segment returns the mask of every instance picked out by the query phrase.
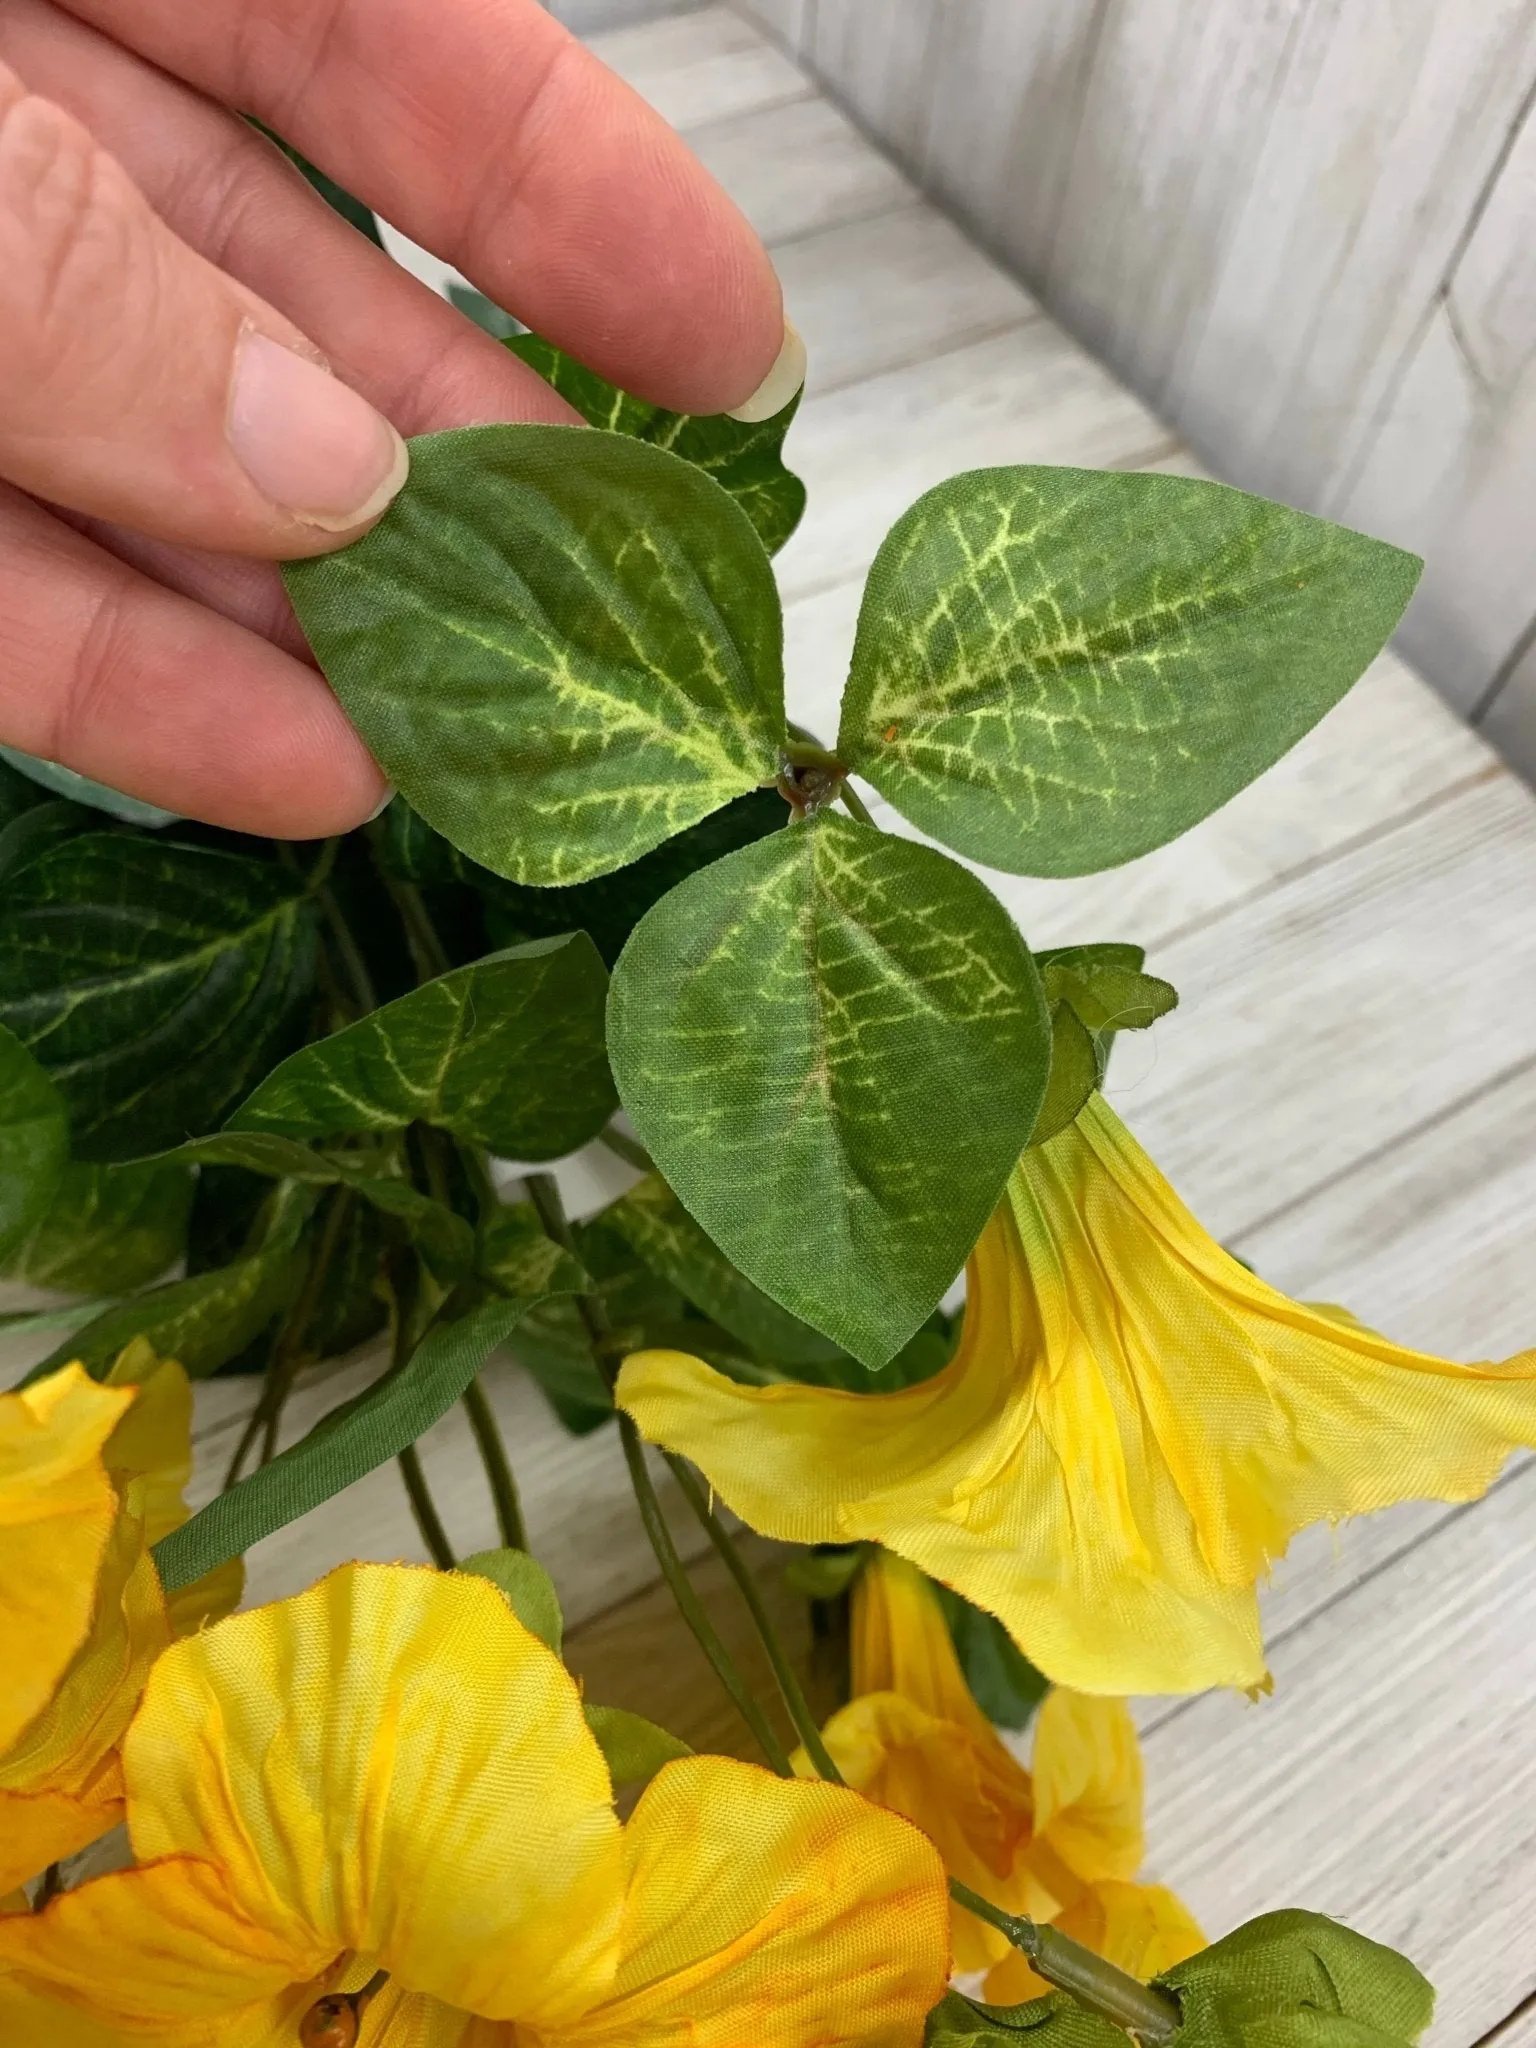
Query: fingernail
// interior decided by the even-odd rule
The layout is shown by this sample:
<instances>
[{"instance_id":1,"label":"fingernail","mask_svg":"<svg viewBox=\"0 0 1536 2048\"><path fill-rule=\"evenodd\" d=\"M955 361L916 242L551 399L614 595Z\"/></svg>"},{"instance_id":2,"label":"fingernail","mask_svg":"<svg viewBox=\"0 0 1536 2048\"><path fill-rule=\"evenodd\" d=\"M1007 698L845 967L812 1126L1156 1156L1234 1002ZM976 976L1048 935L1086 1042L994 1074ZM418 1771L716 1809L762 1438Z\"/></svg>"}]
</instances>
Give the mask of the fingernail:
<instances>
[{"instance_id":1,"label":"fingernail","mask_svg":"<svg viewBox=\"0 0 1536 2048\"><path fill-rule=\"evenodd\" d=\"M232 450L263 497L308 524L336 532L362 525L382 511L403 486L408 468L408 454L402 438L363 398L314 363L266 336L247 328L238 344L228 427Z\"/></svg>"},{"instance_id":2,"label":"fingernail","mask_svg":"<svg viewBox=\"0 0 1536 2048\"><path fill-rule=\"evenodd\" d=\"M755 424L768 420L784 409L804 384L807 364L807 353L804 341L787 316L784 323L784 341L773 367L755 393L742 405L729 411L728 416L742 423Z\"/></svg>"}]
</instances>

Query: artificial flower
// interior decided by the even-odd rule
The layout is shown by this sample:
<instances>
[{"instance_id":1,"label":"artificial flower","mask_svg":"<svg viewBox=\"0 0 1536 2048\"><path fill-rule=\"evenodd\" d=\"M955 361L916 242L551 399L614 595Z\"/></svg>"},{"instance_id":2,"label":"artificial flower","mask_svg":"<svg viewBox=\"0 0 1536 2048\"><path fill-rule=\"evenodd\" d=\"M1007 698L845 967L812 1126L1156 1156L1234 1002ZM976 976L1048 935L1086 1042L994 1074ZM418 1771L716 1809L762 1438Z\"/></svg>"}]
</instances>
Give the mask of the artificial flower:
<instances>
[{"instance_id":1,"label":"artificial flower","mask_svg":"<svg viewBox=\"0 0 1536 2048\"><path fill-rule=\"evenodd\" d=\"M583 1715L577 1684L488 1581L409 1566L351 1565L294 1599L238 1616L176 1646L158 1661L123 1748L129 1825L138 1867L90 1881L27 1918L0 1918L0 2033L17 2048L96 2048L137 2038L172 2048L293 2048L306 2017L324 1999L387 1979L365 2007L360 2041L372 2048L727 2048L748 2040L768 2048L917 2048L948 1968L946 1881L936 1853L916 1829L839 1788L785 1782L744 1763L697 1757L666 1766L621 1829L607 1768Z\"/></svg>"},{"instance_id":2,"label":"artificial flower","mask_svg":"<svg viewBox=\"0 0 1536 2048\"><path fill-rule=\"evenodd\" d=\"M117 1747L155 1657L182 1631L236 1604L241 1584L238 1566L210 1576L168 1605L148 1553L150 1545L187 1517L180 1493L190 1470L191 1390L179 1365L159 1359L141 1342L124 1353L103 1385L74 1364L17 1393L0 1396L0 1619L8 1649L0 1677L0 1893L88 1844L122 1817L122 1790Z\"/></svg>"},{"instance_id":3,"label":"artificial flower","mask_svg":"<svg viewBox=\"0 0 1536 2048\"><path fill-rule=\"evenodd\" d=\"M1022 1158L971 1259L964 1336L954 1360L931 1380L898 1393L866 1395L792 1384L744 1387L677 1351L640 1352L624 1363L617 1396L646 1437L694 1460L726 1505L760 1533L801 1544L875 1539L997 1616L1039 1670L1078 1691L1112 1694L1261 1686L1266 1678L1256 1586L1299 1529L1415 1498L1463 1501L1484 1493L1513 1447L1536 1444L1536 1351L1496 1364L1461 1365L1398 1347L1348 1319L1291 1301L1230 1256L1202 1229L1102 1098L1095 1095L1072 1126Z\"/></svg>"},{"instance_id":4,"label":"artificial flower","mask_svg":"<svg viewBox=\"0 0 1536 2048\"><path fill-rule=\"evenodd\" d=\"M1143 1763L1126 1703L1052 1690L1037 1716L1032 1773L1019 1762L981 1712L969 1690L933 1588L910 1564L878 1551L854 1586L851 1640L852 1701L828 1721L823 1740L845 1780L874 1801L907 1816L936 1842L950 1872L1004 1911L1047 1921L1135 1973L1148 1976L1204 1946L1199 1928L1172 1892L1134 1882L1144 1855ZM988 1969L987 1997L997 2003L1018 2002L1048 1990L999 1931L957 1906L952 1908L955 1964L966 1973ZM813 1768L802 1750L795 1769L808 1774Z\"/></svg>"}]
</instances>

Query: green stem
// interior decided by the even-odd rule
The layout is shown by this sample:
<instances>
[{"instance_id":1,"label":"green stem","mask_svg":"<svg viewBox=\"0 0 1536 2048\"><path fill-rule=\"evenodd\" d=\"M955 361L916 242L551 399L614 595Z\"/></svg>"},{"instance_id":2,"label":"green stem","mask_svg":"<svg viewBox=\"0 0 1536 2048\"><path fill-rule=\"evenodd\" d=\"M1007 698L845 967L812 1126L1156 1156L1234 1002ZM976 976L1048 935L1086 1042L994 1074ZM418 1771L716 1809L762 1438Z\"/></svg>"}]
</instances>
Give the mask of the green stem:
<instances>
[{"instance_id":1,"label":"green stem","mask_svg":"<svg viewBox=\"0 0 1536 2048\"><path fill-rule=\"evenodd\" d=\"M379 1007L377 993L363 954L331 888L323 885L316 894L328 927L335 952L343 967L360 1015L368 1015Z\"/></svg>"},{"instance_id":2,"label":"green stem","mask_svg":"<svg viewBox=\"0 0 1536 2048\"><path fill-rule=\"evenodd\" d=\"M636 1140L610 1124L598 1134L599 1142L616 1156L645 1173L652 1173L656 1171L655 1163L646 1149Z\"/></svg>"},{"instance_id":3,"label":"green stem","mask_svg":"<svg viewBox=\"0 0 1536 2048\"><path fill-rule=\"evenodd\" d=\"M1023 1916L1009 1915L953 1877L948 1884L952 1900L998 1930L1028 1959L1038 1975L1073 1997L1080 2004L1138 2037L1149 2048L1164 2048L1177 2035L1183 2018L1176 2002L1060 1932Z\"/></svg>"},{"instance_id":4,"label":"green stem","mask_svg":"<svg viewBox=\"0 0 1536 2048\"><path fill-rule=\"evenodd\" d=\"M412 1444L400 1453L397 1460L418 1529L435 1564L442 1570L454 1570L457 1562L447 1534L429 1490L416 1445Z\"/></svg>"},{"instance_id":5,"label":"green stem","mask_svg":"<svg viewBox=\"0 0 1536 2048\"><path fill-rule=\"evenodd\" d=\"M839 792L841 800L852 816L858 821L874 829L880 829L868 808L849 782L845 780Z\"/></svg>"},{"instance_id":6,"label":"green stem","mask_svg":"<svg viewBox=\"0 0 1536 2048\"><path fill-rule=\"evenodd\" d=\"M449 971L452 963L440 939L419 889L415 884L401 879L392 872L382 850L382 821L375 821L364 828L375 867L401 918L419 981L427 982Z\"/></svg>"},{"instance_id":7,"label":"green stem","mask_svg":"<svg viewBox=\"0 0 1536 2048\"><path fill-rule=\"evenodd\" d=\"M773 1770L783 1778L793 1775L786 1752L709 1619L687 1575L666 1524L644 1456L643 1445L632 1419L621 1412L618 1418L623 1449L642 1522L664 1578L683 1617L720 1682L736 1706Z\"/></svg>"},{"instance_id":8,"label":"green stem","mask_svg":"<svg viewBox=\"0 0 1536 2048\"><path fill-rule=\"evenodd\" d=\"M845 1782L826 1745L797 1676L765 1606L758 1585L732 1537L713 1510L693 1470L680 1458L667 1452L666 1461L684 1495L736 1585L751 1616L793 1724L820 1778L836 1784Z\"/></svg>"},{"instance_id":9,"label":"green stem","mask_svg":"<svg viewBox=\"0 0 1536 2048\"><path fill-rule=\"evenodd\" d=\"M477 1377L464 1392L463 1403L474 1434L494 1504L499 1533L504 1547L527 1551L528 1543L516 1479L490 1401Z\"/></svg>"}]
</instances>

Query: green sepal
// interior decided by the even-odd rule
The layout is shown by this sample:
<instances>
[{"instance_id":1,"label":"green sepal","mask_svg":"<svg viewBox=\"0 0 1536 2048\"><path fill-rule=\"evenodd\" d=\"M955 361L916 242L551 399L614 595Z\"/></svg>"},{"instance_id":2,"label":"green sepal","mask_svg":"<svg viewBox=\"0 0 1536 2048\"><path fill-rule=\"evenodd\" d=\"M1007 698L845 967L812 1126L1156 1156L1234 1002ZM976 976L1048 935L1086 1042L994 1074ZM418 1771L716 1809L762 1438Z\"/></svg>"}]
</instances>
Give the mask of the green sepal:
<instances>
[{"instance_id":1,"label":"green sepal","mask_svg":"<svg viewBox=\"0 0 1536 2048\"><path fill-rule=\"evenodd\" d=\"M614 971L608 1010L609 1051L621 1098L640 1136L673 1189L725 1256L765 1294L872 1367L892 1359L939 1302L986 1223L1036 1120L1049 1068L1049 1019L1036 968L1006 911L978 880L940 853L825 810L696 874L664 898L637 927Z\"/></svg>"},{"instance_id":2,"label":"green sepal","mask_svg":"<svg viewBox=\"0 0 1536 2048\"><path fill-rule=\"evenodd\" d=\"M626 865L746 791L773 781L784 736L781 609L770 563L746 515L705 473L661 449L613 434L525 424L463 429L414 441L410 480L377 526L345 551L284 566L289 595L329 682L384 770L425 820L481 865L524 885L575 884Z\"/></svg>"},{"instance_id":3,"label":"green sepal","mask_svg":"<svg viewBox=\"0 0 1536 2048\"><path fill-rule=\"evenodd\" d=\"M561 1653L563 1618L556 1588L547 1571L525 1550L503 1547L474 1554L460 1561L457 1570L492 1581L504 1595L520 1622L556 1654Z\"/></svg>"},{"instance_id":4,"label":"green sepal","mask_svg":"<svg viewBox=\"0 0 1536 2048\"><path fill-rule=\"evenodd\" d=\"M695 1754L688 1745L657 1724L624 1709L589 1704L584 1710L587 1723L603 1754L615 1787L647 1784L665 1764Z\"/></svg>"},{"instance_id":5,"label":"green sepal","mask_svg":"<svg viewBox=\"0 0 1536 2048\"><path fill-rule=\"evenodd\" d=\"M808 1599L819 1601L835 1600L850 1590L877 1549L873 1543L860 1542L849 1545L819 1545L804 1551L790 1560L785 1568L785 1580L791 1589Z\"/></svg>"},{"instance_id":6,"label":"green sepal","mask_svg":"<svg viewBox=\"0 0 1536 2048\"><path fill-rule=\"evenodd\" d=\"M938 1582L931 1582L939 1599L961 1668L970 1691L987 1718L996 1725L1017 1732L1027 1727L1049 1689L1049 1681L1020 1651L999 1621Z\"/></svg>"},{"instance_id":7,"label":"green sepal","mask_svg":"<svg viewBox=\"0 0 1536 2048\"><path fill-rule=\"evenodd\" d=\"M782 462L782 446L802 400L800 392L770 420L748 425L724 415L696 416L669 411L625 394L540 337L526 333L507 339L508 348L537 371L591 425L657 445L704 470L736 500L753 524L769 554L776 553L795 532L806 506L805 485Z\"/></svg>"},{"instance_id":8,"label":"green sepal","mask_svg":"<svg viewBox=\"0 0 1536 2048\"><path fill-rule=\"evenodd\" d=\"M175 1592L316 1507L414 1443L460 1398L494 1349L505 1341L534 1301L495 1300L454 1321L435 1325L409 1358L356 1397L331 1412L305 1438L216 1498L179 1529L155 1545L152 1553L165 1590Z\"/></svg>"},{"instance_id":9,"label":"green sepal","mask_svg":"<svg viewBox=\"0 0 1536 2048\"><path fill-rule=\"evenodd\" d=\"M57 1195L68 1157L68 1120L63 1096L53 1080L17 1036L0 1024L0 1253L12 1253L39 1225Z\"/></svg>"},{"instance_id":10,"label":"green sepal","mask_svg":"<svg viewBox=\"0 0 1536 2048\"><path fill-rule=\"evenodd\" d=\"M418 1119L510 1158L533 1161L560 1157L592 1139L617 1105L603 1041L607 972L586 934L576 932L512 947L443 974L327 1037L300 1049L269 1074L229 1119L230 1130L275 1132L302 1139L399 1130Z\"/></svg>"},{"instance_id":11,"label":"green sepal","mask_svg":"<svg viewBox=\"0 0 1536 2048\"><path fill-rule=\"evenodd\" d=\"M1058 999L1050 1004L1051 1030L1050 1080L1028 1146L1043 1145L1073 1122L1101 1083L1101 1066L1095 1041L1070 1002Z\"/></svg>"},{"instance_id":12,"label":"green sepal","mask_svg":"<svg viewBox=\"0 0 1536 2048\"><path fill-rule=\"evenodd\" d=\"M316 954L316 913L302 878L279 865L219 849L122 832L88 831L51 844L7 878L0 904L0 957L6 962L0 1016L54 1076L67 1105L74 1156L97 1163L134 1158L215 1126L302 1034L312 995Z\"/></svg>"},{"instance_id":13,"label":"green sepal","mask_svg":"<svg viewBox=\"0 0 1536 2048\"><path fill-rule=\"evenodd\" d=\"M1026 2037L1032 2048L1124 2048L1128 2037L1117 2025L1086 2010L1065 1993L1056 1992L1010 2008L989 2007L952 1990L927 2018L923 2048L1017 2048Z\"/></svg>"},{"instance_id":14,"label":"green sepal","mask_svg":"<svg viewBox=\"0 0 1536 2048\"><path fill-rule=\"evenodd\" d=\"M1417 2041L1433 2018L1435 1990L1404 1956L1326 1917L1298 1909L1262 1915L1153 1980L1156 1987L1173 1993L1183 2012L1177 2048L1398 2048Z\"/></svg>"},{"instance_id":15,"label":"green sepal","mask_svg":"<svg viewBox=\"0 0 1536 2048\"><path fill-rule=\"evenodd\" d=\"M1052 1059L1050 1083L1029 1145L1042 1145L1073 1122L1091 1095L1103 1083L1115 1037L1120 1030L1144 1030L1177 1007L1178 993L1168 982L1143 973L1144 949L1130 943L1101 943L1046 950L1035 955L1052 1016Z\"/></svg>"},{"instance_id":16,"label":"green sepal","mask_svg":"<svg viewBox=\"0 0 1536 2048\"><path fill-rule=\"evenodd\" d=\"M1018 466L954 476L914 504L883 542L865 590L837 752L921 830L972 859L1014 873L1067 877L1112 867L1177 838L1288 752L1357 680L1393 631L1423 568L1417 557L1312 516L1211 482L1158 474Z\"/></svg>"}]
</instances>

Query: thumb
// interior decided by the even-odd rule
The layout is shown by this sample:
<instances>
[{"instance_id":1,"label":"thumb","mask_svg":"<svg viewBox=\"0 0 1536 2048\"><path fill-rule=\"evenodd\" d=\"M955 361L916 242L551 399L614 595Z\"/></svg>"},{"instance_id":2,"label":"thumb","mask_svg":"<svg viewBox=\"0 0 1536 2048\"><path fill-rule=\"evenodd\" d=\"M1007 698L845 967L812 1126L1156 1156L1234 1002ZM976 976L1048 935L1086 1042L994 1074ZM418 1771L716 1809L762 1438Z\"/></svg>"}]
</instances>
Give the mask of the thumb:
<instances>
[{"instance_id":1,"label":"thumb","mask_svg":"<svg viewBox=\"0 0 1536 2048\"><path fill-rule=\"evenodd\" d=\"M73 118L0 66L0 476L46 500L174 542L271 559L319 553L352 538L379 516L404 481L408 458L399 434L361 397L334 378L298 330L178 239L157 216L123 170Z\"/></svg>"}]
</instances>

